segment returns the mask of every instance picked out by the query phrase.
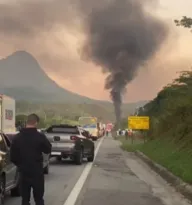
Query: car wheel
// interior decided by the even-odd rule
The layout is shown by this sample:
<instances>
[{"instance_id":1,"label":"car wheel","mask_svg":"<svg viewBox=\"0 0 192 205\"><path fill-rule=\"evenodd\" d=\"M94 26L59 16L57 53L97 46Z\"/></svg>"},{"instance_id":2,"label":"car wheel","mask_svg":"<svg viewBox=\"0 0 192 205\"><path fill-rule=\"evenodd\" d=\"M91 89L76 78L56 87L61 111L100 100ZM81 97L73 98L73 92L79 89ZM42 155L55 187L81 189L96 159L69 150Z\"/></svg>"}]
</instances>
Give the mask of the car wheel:
<instances>
[{"instance_id":1,"label":"car wheel","mask_svg":"<svg viewBox=\"0 0 192 205\"><path fill-rule=\"evenodd\" d=\"M83 149L81 149L78 153L77 151L77 155L76 153L74 160L75 158L75 162L77 165L81 165L83 161Z\"/></svg>"},{"instance_id":2,"label":"car wheel","mask_svg":"<svg viewBox=\"0 0 192 205\"><path fill-rule=\"evenodd\" d=\"M49 164L45 167L44 168L44 174L47 175L49 174Z\"/></svg>"},{"instance_id":3,"label":"car wheel","mask_svg":"<svg viewBox=\"0 0 192 205\"><path fill-rule=\"evenodd\" d=\"M0 181L0 205L3 205L4 204L5 192L5 177L3 176L1 176Z\"/></svg>"},{"instance_id":4,"label":"car wheel","mask_svg":"<svg viewBox=\"0 0 192 205\"><path fill-rule=\"evenodd\" d=\"M94 147L93 147L90 154L87 158L88 162L93 162L94 160L95 155L94 157L95 154L94 151Z\"/></svg>"}]
</instances>

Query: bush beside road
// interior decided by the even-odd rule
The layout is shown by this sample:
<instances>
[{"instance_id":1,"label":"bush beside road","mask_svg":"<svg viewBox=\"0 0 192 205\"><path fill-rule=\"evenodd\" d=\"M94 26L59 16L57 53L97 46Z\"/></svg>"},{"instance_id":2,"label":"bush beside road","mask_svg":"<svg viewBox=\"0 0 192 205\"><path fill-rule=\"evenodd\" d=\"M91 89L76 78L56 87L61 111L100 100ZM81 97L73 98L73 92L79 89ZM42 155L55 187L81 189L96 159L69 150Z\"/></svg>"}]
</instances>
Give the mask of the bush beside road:
<instances>
[{"instance_id":1,"label":"bush beside road","mask_svg":"<svg viewBox=\"0 0 192 205\"><path fill-rule=\"evenodd\" d=\"M51 126L53 124L63 124L78 125L78 121L70 119L61 118L60 116L48 117L44 118L40 116L40 122L38 126L38 128L45 128ZM17 115L16 117L16 121L17 127L19 124L23 124L26 121L27 117L27 115Z\"/></svg>"},{"instance_id":2,"label":"bush beside road","mask_svg":"<svg viewBox=\"0 0 192 205\"><path fill-rule=\"evenodd\" d=\"M191 93L192 89L192 71L182 71L179 77L175 79L172 83L166 86L158 93L157 97L152 100L140 109L139 108L138 116L150 116L150 130L146 132L146 143L133 144L133 145L128 142L124 141L122 142L122 146L125 150L130 151L140 150L142 152L151 159L163 166L186 182L192 183L192 137L191 139L192 133L192 97Z\"/></svg>"}]
</instances>

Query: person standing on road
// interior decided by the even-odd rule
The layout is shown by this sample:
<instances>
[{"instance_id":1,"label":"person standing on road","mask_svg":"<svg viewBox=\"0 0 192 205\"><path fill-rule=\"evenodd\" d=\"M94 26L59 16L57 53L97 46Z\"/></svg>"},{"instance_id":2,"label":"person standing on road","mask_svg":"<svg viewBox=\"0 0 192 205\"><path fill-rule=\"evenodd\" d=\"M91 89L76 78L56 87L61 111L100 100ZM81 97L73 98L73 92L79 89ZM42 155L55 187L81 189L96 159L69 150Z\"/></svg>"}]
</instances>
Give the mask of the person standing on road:
<instances>
[{"instance_id":1,"label":"person standing on road","mask_svg":"<svg viewBox=\"0 0 192 205\"><path fill-rule=\"evenodd\" d=\"M44 183L43 160L43 153L47 154L51 153L51 145L45 135L37 131L37 126L39 122L39 118L36 114L32 114L28 116L27 121L26 128L23 128L13 139L10 151L10 158L13 163L17 166L20 173L21 197L22 195L22 205L30 205L31 189L33 189L33 194L36 205L44 205Z\"/></svg>"},{"instance_id":2,"label":"person standing on road","mask_svg":"<svg viewBox=\"0 0 192 205\"><path fill-rule=\"evenodd\" d=\"M128 140L128 132L126 128L125 135L125 139Z\"/></svg>"}]
</instances>

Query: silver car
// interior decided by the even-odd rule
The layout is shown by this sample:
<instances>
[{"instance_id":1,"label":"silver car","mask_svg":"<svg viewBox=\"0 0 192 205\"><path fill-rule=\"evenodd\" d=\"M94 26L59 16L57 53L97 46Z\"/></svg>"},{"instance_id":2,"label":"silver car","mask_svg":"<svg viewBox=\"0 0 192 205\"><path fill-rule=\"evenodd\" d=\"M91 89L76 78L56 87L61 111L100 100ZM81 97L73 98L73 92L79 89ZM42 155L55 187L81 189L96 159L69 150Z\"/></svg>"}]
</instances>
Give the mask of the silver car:
<instances>
[{"instance_id":1,"label":"silver car","mask_svg":"<svg viewBox=\"0 0 192 205\"><path fill-rule=\"evenodd\" d=\"M77 165L81 165L83 161L83 158L87 158L88 163L89 162L93 162L94 158L94 151L95 147L93 142L89 139L89 135L86 134L88 133L84 131L77 126L74 126L65 124L63 125L53 125L47 129L45 133L48 139L51 143L52 144L52 148L51 157L55 157L60 161L63 159L69 158L73 160Z\"/></svg>"}]
</instances>

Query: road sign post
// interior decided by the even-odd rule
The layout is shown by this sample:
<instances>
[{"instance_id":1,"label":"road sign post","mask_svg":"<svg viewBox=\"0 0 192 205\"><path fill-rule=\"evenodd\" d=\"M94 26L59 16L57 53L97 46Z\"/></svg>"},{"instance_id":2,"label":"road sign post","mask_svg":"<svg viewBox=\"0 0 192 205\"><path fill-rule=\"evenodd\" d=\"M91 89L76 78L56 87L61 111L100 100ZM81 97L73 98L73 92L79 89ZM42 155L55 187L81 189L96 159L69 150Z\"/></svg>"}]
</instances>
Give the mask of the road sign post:
<instances>
[{"instance_id":1,"label":"road sign post","mask_svg":"<svg viewBox=\"0 0 192 205\"><path fill-rule=\"evenodd\" d=\"M129 116L128 119L128 129L137 130L142 130L142 132L148 130L149 130L149 122L150 120L148 116ZM143 138L144 136L144 143L145 141L145 133L142 134L144 134ZM133 143L133 138L132 141Z\"/></svg>"}]
</instances>

